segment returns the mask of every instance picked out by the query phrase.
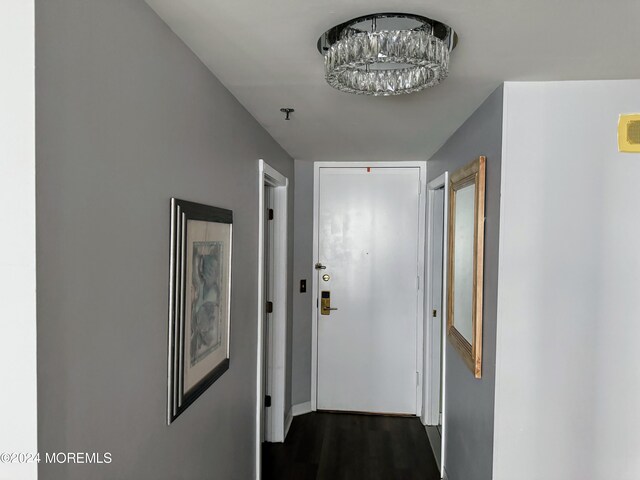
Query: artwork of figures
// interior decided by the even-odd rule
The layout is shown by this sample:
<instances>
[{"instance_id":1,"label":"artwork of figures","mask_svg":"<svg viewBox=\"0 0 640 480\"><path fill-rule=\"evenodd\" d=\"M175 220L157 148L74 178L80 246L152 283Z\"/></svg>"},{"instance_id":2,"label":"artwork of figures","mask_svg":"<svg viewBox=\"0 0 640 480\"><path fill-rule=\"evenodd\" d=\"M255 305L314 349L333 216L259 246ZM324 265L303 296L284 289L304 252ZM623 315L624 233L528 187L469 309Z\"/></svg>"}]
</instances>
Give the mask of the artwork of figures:
<instances>
[{"instance_id":1,"label":"artwork of figures","mask_svg":"<svg viewBox=\"0 0 640 480\"><path fill-rule=\"evenodd\" d=\"M168 399L168 424L173 421L229 368L229 342L231 275L232 211L175 199L172 198L169 314Z\"/></svg>"},{"instance_id":2,"label":"artwork of figures","mask_svg":"<svg viewBox=\"0 0 640 480\"><path fill-rule=\"evenodd\" d=\"M220 299L222 280L222 262L223 242L195 242L192 259L193 264L192 268L193 272L191 290L191 354L190 361L192 367L209 354L220 347L222 339L222 331L220 327L221 313L220 308L221 304Z\"/></svg>"}]
</instances>

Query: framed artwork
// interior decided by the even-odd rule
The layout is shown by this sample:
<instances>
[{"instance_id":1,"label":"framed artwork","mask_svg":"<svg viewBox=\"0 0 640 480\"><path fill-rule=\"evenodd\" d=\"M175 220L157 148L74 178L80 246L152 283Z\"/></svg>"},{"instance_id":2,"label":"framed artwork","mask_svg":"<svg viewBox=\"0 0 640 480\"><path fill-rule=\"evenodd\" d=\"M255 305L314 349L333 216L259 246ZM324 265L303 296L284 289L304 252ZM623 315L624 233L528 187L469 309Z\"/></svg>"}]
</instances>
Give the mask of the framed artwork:
<instances>
[{"instance_id":1,"label":"framed artwork","mask_svg":"<svg viewBox=\"0 0 640 480\"><path fill-rule=\"evenodd\" d=\"M170 424L229 368L230 312L232 241L232 211L172 198L171 203L170 277L169 286L168 385L168 423Z\"/></svg>"},{"instance_id":2,"label":"framed artwork","mask_svg":"<svg viewBox=\"0 0 640 480\"><path fill-rule=\"evenodd\" d=\"M486 157L481 156L468 165L453 173L450 178L449 193L448 272L447 287L447 337L476 378L481 378L482 370L482 349L484 245L485 195Z\"/></svg>"}]
</instances>

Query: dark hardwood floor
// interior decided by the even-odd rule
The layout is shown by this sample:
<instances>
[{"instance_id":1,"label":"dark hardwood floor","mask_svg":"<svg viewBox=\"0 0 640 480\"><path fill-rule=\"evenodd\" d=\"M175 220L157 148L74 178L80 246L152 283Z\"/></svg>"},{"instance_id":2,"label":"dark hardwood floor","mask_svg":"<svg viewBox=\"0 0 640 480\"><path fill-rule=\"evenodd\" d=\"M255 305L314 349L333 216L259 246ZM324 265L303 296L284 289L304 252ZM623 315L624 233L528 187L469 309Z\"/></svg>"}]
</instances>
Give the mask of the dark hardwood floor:
<instances>
[{"instance_id":1,"label":"dark hardwood floor","mask_svg":"<svg viewBox=\"0 0 640 480\"><path fill-rule=\"evenodd\" d=\"M418 418L411 418L316 412L294 418L285 444L263 444L263 480L274 480L439 480L439 474L424 427Z\"/></svg>"}]
</instances>

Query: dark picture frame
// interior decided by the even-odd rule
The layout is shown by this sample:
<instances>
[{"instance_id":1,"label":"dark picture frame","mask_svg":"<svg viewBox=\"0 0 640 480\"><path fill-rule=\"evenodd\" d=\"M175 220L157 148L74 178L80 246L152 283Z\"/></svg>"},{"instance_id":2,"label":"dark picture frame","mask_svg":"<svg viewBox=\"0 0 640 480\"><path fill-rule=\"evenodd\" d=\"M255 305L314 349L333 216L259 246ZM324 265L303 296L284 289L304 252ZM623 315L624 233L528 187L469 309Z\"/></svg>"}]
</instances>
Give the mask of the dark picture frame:
<instances>
[{"instance_id":1,"label":"dark picture frame","mask_svg":"<svg viewBox=\"0 0 640 480\"><path fill-rule=\"evenodd\" d=\"M167 421L169 425L230 368L230 352L231 280L233 212L229 210L172 198L171 203L168 356L168 410Z\"/></svg>"}]
</instances>

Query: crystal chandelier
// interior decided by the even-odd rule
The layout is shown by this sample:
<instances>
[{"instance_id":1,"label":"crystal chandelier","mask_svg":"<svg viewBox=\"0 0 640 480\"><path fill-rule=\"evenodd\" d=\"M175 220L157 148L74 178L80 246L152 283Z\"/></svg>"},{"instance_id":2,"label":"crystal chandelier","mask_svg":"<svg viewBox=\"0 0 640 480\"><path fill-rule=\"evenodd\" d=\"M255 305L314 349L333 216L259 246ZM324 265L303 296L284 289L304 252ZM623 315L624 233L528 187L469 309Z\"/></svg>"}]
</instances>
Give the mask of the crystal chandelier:
<instances>
[{"instance_id":1,"label":"crystal chandelier","mask_svg":"<svg viewBox=\"0 0 640 480\"><path fill-rule=\"evenodd\" d=\"M325 77L328 84L339 90L350 93L379 96L386 96L417 92L440 83L448 74L450 52L457 45L457 34L447 25L423 16L403 13L379 13L359 17L331 28L320 37L317 46L325 61Z\"/></svg>"}]
</instances>

